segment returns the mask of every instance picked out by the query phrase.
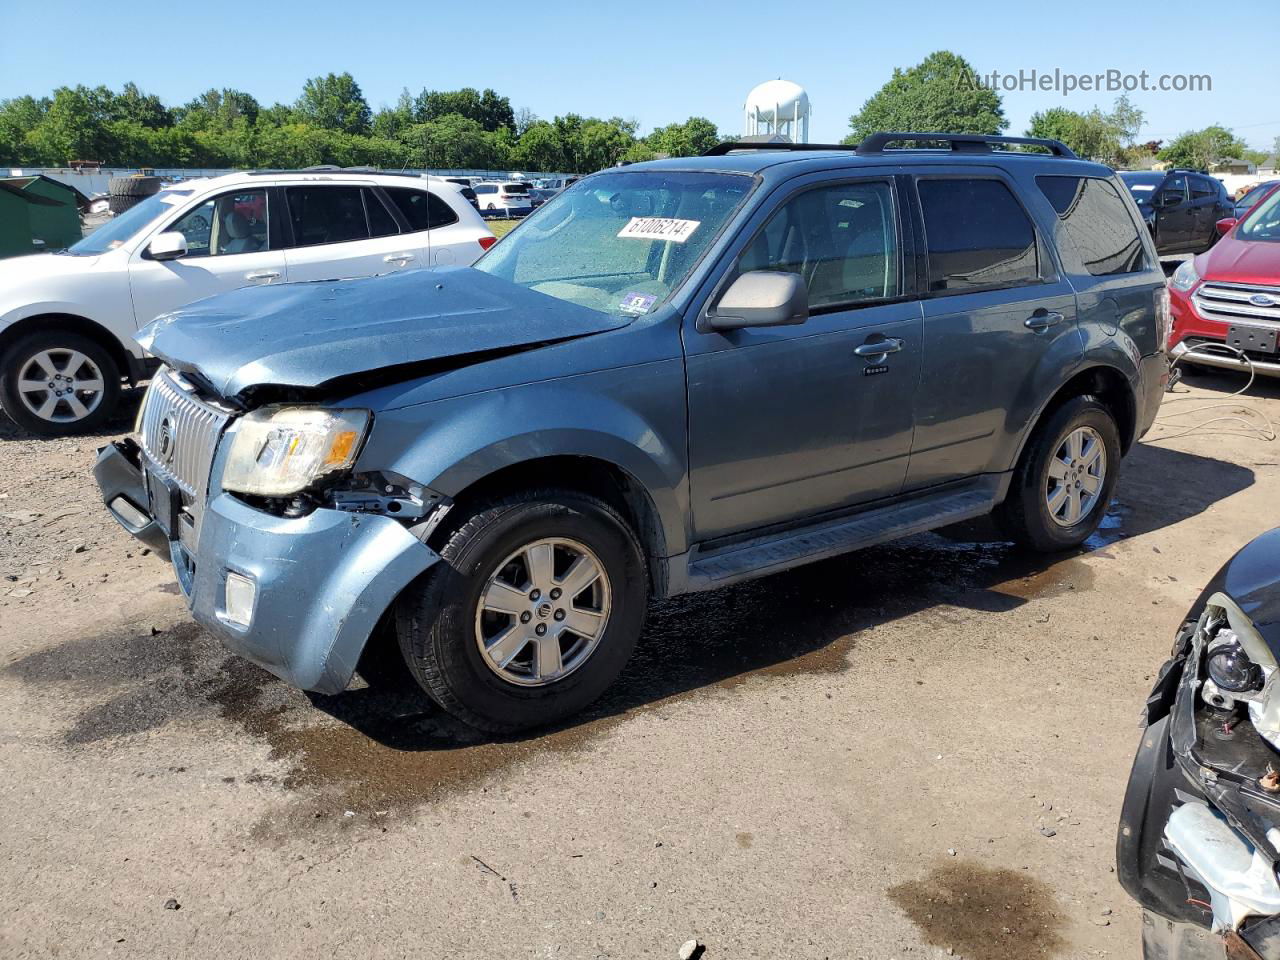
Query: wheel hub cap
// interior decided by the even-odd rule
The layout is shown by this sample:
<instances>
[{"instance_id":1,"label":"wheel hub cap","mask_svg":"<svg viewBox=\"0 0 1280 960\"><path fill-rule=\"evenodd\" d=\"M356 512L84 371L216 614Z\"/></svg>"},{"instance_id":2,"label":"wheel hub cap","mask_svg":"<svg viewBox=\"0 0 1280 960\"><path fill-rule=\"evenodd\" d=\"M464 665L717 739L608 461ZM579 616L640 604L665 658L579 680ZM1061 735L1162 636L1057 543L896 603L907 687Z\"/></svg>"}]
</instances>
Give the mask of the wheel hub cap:
<instances>
[{"instance_id":1,"label":"wheel hub cap","mask_svg":"<svg viewBox=\"0 0 1280 960\"><path fill-rule=\"evenodd\" d=\"M17 390L19 398L28 411L43 420L55 423L75 423L87 417L101 404L105 387L102 371L88 356L74 349L52 348L35 354L19 367Z\"/></svg>"},{"instance_id":2,"label":"wheel hub cap","mask_svg":"<svg viewBox=\"0 0 1280 960\"><path fill-rule=\"evenodd\" d=\"M1100 497L1106 477L1107 466L1105 445L1097 431L1090 427L1078 427L1063 437L1050 460L1044 487L1045 502L1050 516L1057 525L1067 527L1076 525L1093 511Z\"/></svg>"},{"instance_id":3,"label":"wheel hub cap","mask_svg":"<svg viewBox=\"0 0 1280 960\"><path fill-rule=\"evenodd\" d=\"M610 613L611 592L607 574L597 556L585 544L566 538L548 538L529 543L504 559L484 583L478 600L475 619L475 638L484 664L504 680L522 686L541 686L560 680L582 666L595 651L607 626Z\"/></svg>"}]
</instances>

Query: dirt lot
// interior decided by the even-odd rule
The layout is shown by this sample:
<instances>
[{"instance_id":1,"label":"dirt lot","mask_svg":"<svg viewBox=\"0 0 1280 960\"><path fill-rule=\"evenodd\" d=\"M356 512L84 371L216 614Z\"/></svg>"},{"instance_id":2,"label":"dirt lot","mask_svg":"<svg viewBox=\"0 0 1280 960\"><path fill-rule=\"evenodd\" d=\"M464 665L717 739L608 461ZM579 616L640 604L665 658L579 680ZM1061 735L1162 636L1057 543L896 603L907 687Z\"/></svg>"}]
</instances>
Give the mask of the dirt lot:
<instances>
[{"instance_id":1,"label":"dirt lot","mask_svg":"<svg viewBox=\"0 0 1280 960\"><path fill-rule=\"evenodd\" d=\"M961 956L977 960L1137 956L1139 917L1112 873L1114 825L1137 732L1137 710L1179 621L1204 581L1240 545L1275 522L1280 445L1219 432L1231 423L1162 443L1163 426L1130 455L1106 528L1078 555L1050 559L1021 557L978 525L929 535L722 591L654 605L640 653L607 699L567 729L498 743L459 727L419 699L353 691L309 699L228 653L189 622L167 566L117 529L96 500L89 469L101 437L36 442L0 426L0 809L0 955L122 957L329 956L671 958L690 937L707 943L706 958L895 958ZM1248 402L1280 420L1280 384L1260 384ZM1239 382L1200 376L1193 391L1208 403Z\"/></svg>"}]
</instances>

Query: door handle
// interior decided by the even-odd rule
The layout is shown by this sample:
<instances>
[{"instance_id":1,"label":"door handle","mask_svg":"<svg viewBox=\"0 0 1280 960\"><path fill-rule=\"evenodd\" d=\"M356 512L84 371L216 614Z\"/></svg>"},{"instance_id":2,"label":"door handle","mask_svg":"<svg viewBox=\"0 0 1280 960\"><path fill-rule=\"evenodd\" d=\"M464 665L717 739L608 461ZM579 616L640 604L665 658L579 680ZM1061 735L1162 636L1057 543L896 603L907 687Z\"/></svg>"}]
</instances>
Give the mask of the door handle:
<instances>
[{"instance_id":1,"label":"door handle","mask_svg":"<svg viewBox=\"0 0 1280 960\"><path fill-rule=\"evenodd\" d=\"M891 353L899 352L903 346L903 340L894 338L887 338L877 341L868 341L858 346L854 350L855 355L865 358L881 357Z\"/></svg>"},{"instance_id":2,"label":"door handle","mask_svg":"<svg viewBox=\"0 0 1280 960\"><path fill-rule=\"evenodd\" d=\"M245 280L256 281L262 280L271 281L277 279L281 276L280 271L263 270L245 273Z\"/></svg>"},{"instance_id":3,"label":"door handle","mask_svg":"<svg viewBox=\"0 0 1280 960\"><path fill-rule=\"evenodd\" d=\"M1047 311L1034 314L1024 321L1024 326L1029 329L1036 332L1044 330L1064 321L1065 317L1062 313L1054 311Z\"/></svg>"},{"instance_id":4,"label":"door handle","mask_svg":"<svg viewBox=\"0 0 1280 960\"><path fill-rule=\"evenodd\" d=\"M384 257L384 262L402 265L415 259L414 255L410 253L402 253L398 254L389 254Z\"/></svg>"}]
</instances>

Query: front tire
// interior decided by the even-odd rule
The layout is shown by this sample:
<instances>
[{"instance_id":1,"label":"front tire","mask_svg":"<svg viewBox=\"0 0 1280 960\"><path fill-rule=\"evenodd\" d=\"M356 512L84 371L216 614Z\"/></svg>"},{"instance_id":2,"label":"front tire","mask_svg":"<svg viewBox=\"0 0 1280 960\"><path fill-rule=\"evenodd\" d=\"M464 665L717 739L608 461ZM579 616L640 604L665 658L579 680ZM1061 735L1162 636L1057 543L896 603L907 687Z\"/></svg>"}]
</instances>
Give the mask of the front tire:
<instances>
[{"instance_id":1,"label":"front tire","mask_svg":"<svg viewBox=\"0 0 1280 960\"><path fill-rule=\"evenodd\" d=\"M121 389L120 371L109 350L93 339L69 331L49 330L27 336L14 343L0 360L0 405L12 420L31 433L44 436L62 436L92 430L101 425L115 410Z\"/></svg>"},{"instance_id":2,"label":"front tire","mask_svg":"<svg viewBox=\"0 0 1280 960\"><path fill-rule=\"evenodd\" d=\"M1077 396L1065 402L1037 427L1016 467L1008 496L997 512L997 518L1006 533L1019 543L1045 553L1078 547L1096 531L1109 504L1118 476L1121 454L1118 428L1108 408L1093 396Z\"/></svg>"},{"instance_id":3,"label":"front tire","mask_svg":"<svg viewBox=\"0 0 1280 960\"><path fill-rule=\"evenodd\" d=\"M397 602L397 634L407 662L418 683L446 711L477 728L496 733L509 733L553 723L586 708L615 680L632 653L643 624L647 599L647 574L643 552L625 520L605 502L580 492L553 490L519 494L480 508L453 531L440 551L442 562Z\"/></svg>"}]
</instances>

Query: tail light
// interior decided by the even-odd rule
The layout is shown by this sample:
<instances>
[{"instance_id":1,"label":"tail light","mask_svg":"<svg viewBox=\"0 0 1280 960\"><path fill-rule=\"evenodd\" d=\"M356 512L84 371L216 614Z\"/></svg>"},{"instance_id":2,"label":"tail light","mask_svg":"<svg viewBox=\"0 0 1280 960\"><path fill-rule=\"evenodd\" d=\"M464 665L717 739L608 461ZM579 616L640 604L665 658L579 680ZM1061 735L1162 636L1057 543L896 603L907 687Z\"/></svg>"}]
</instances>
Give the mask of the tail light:
<instances>
[{"instance_id":1,"label":"tail light","mask_svg":"<svg viewBox=\"0 0 1280 960\"><path fill-rule=\"evenodd\" d=\"M1167 348L1171 333L1172 321L1169 291L1165 285L1161 285L1155 292L1156 327L1158 348L1163 350Z\"/></svg>"},{"instance_id":2,"label":"tail light","mask_svg":"<svg viewBox=\"0 0 1280 960\"><path fill-rule=\"evenodd\" d=\"M487 251L493 244L497 242L498 237L491 235L480 237L478 242L482 249Z\"/></svg>"}]
</instances>

